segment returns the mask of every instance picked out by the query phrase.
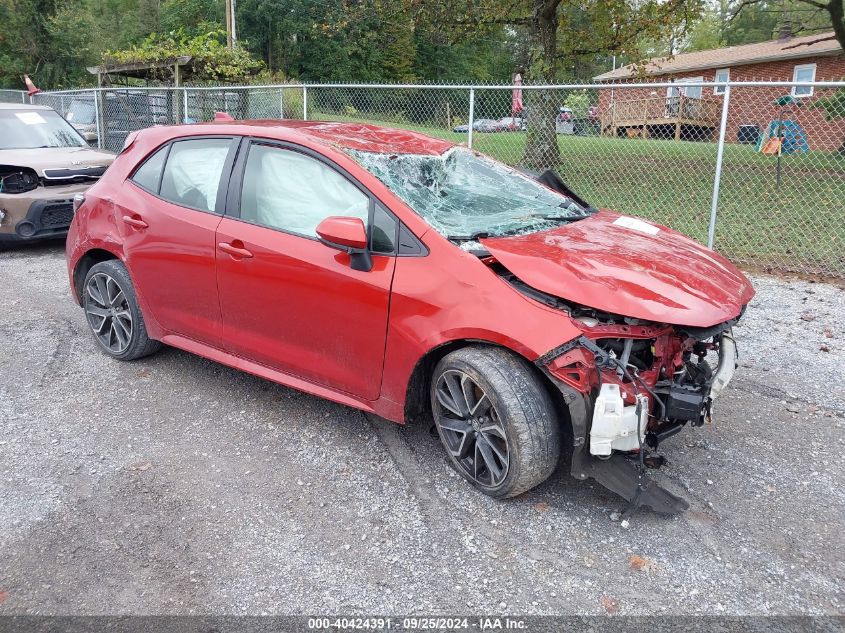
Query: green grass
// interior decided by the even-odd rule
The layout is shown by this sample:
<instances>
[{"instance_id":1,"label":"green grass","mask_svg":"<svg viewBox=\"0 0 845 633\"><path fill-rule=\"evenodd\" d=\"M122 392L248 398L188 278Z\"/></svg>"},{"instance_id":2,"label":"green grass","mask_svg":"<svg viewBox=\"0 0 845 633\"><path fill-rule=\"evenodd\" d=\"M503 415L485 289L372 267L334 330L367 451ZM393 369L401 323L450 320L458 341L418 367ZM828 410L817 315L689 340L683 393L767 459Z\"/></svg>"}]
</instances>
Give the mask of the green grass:
<instances>
[{"instance_id":1,"label":"green grass","mask_svg":"<svg viewBox=\"0 0 845 633\"><path fill-rule=\"evenodd\" d=\"M727 144L724 153L715 248L743 266L764 270L811 273L845 278L845 158L833 152L816 151L781 156L781 186L776 186L776 158L758 153L753 146ZM623 139L558 135L562 159L558 171L569 186L592 204L647 218L678 230L703 243L707 240L717 147L715 143L664 140ZM525 133L474 134L473 148L513 165L521 163L526 141ZM414 130L458 143L466 142L466 135L432 127L367 119L368 122ZM350 121L354 119L326 115L325 119Z\"/></svg>"}]
</instances>

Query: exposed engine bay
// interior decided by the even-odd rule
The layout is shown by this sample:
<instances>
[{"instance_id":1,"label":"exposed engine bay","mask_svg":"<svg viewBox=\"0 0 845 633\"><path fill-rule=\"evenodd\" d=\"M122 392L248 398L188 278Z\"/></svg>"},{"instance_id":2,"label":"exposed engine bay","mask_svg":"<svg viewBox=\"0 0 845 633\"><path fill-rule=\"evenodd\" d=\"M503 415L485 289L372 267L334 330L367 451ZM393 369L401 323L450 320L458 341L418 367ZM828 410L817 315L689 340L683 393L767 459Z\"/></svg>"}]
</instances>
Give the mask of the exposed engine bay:
<instances>
[{"instance_id":1,"label":"exposed engine bay","mask_svg":"<svg viewBox=\"0 0 845 633\"><path fill-rule=\"evenodd\" d=\"M700 426L709 419L712 403L732 377L736 364L737 352L731 329L739 317L708 328L700 328L654 323L604 312L570 303L532 288L497 263L490 263L491 268L503 279L526 296L567 313L584 334L549 351L534 361L560 388L569 409L573 434L572 475L580 479L591 477L632 502L632 508L642 504L664 514L684 511L689 504L647 479L646 467L659 467L664 459L655 453L662 442L681 431L686 425Z\"/></svg>"}]
</instances>

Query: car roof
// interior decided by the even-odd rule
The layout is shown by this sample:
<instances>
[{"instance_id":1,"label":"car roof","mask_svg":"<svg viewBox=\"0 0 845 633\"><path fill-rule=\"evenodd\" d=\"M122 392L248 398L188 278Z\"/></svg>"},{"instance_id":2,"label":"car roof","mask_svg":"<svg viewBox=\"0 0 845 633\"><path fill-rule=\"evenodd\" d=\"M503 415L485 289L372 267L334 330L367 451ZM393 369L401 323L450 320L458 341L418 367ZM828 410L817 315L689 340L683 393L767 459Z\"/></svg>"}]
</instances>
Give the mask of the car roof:
<instances>
[{"instance_id":1,"label":"car roof","mask_svg":"<svg viewBox=\"0 0 845 633\"><path fill-rule=\"evenodd\" d=\"M0 103L0 110L54 110L51 107L43 105L38 105L22 103Z\"/></svg>"},{"instance_id":2,"label":"car roof","mask_svg":"<svg viewBox=\"0 0 845 633\"><path fill-rule=\"evenodd\" d=\"M454 143L409 130L402 130L361 123L289 120L257 120L253 121L217 121L212 124L225 127L228 133L272 137L281 140L292 140L297 136L304 136L317 143L343 149L377 153L439 155L455 146ZM192 126L175 126L179 128Z\"/></svg>"}]
</instances>

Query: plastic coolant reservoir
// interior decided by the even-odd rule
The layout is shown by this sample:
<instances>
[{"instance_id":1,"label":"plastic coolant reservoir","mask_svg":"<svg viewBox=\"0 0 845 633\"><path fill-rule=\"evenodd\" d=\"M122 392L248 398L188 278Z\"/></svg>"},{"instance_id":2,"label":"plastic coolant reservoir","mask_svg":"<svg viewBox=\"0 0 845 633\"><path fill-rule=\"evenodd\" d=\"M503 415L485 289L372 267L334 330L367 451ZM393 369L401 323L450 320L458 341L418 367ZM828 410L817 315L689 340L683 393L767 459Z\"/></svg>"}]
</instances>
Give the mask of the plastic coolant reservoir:
<instances>
[{"instance_id":1,"label":"plastic coolant reservoir","mask_svg":"<svg viewBox=\"0 0 845 633\"><path fill-rule=\"evenodd\" d=\"M637 449L639 445L637 437L638 418L636 405L625 406L619 386L615 384L603 384L595 404L590 437L590 454L601 456L609 456L613 450L626 451ZM644 439L648 413L648 399L640 394L637 398L641 404L639 420L641 435L640 439Z\"/></svg>"}]
</instances>

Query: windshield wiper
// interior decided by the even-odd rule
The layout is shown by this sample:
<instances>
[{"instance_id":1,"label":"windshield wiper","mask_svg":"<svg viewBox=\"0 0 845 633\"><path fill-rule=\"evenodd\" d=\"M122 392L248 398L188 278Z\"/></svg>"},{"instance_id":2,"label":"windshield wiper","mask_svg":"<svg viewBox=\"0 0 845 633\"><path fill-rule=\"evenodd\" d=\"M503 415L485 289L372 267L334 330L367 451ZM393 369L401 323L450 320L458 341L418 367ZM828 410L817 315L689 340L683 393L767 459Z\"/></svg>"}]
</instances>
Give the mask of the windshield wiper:
<instances>
[{"instance_id":1,"label":"windshield wiper","mask_svg":"<svg viewBox=\"0 0 845 633\"><path fill-rule=\"evenodd\" d=\"M542 219L543 220L566 222L572 222L580 220L588 216L576 215L578 216L566 215L567 216L553 215L532 214L523 217Z\"/></svg>"},{"instance_id":2,"label":"windshield wiper","mask_svg":"<svg viewBox=\"0 0 845 633\"><path fill-rule=\"evenodd\" d=\"M451 241L460 242L469 242L492 237L501 237L510 236L535 227L529 226L518 226L511 229L501 231L497 231L495 235L491 235L489 231L481 231L475 232L469 235L450 235L446 237ZM519 219L525 219L534 218L556 222L568 223L584 219L589 216L562 216L535 214L529 214Z\"/></svg>"},{"instance_id":3,"label":"windshield wiper","mask_svg":"<svg viewBox=\"0 0 845 633\"><path fill-rule=\"evenodd\" d=\"M471 241L475 241L486 238L490 237L489 232L485 231L478 231L480 232L475 232L469 235L450 235L446 238L451 241L466 242Z\"/></svg>"}]
</instances>

